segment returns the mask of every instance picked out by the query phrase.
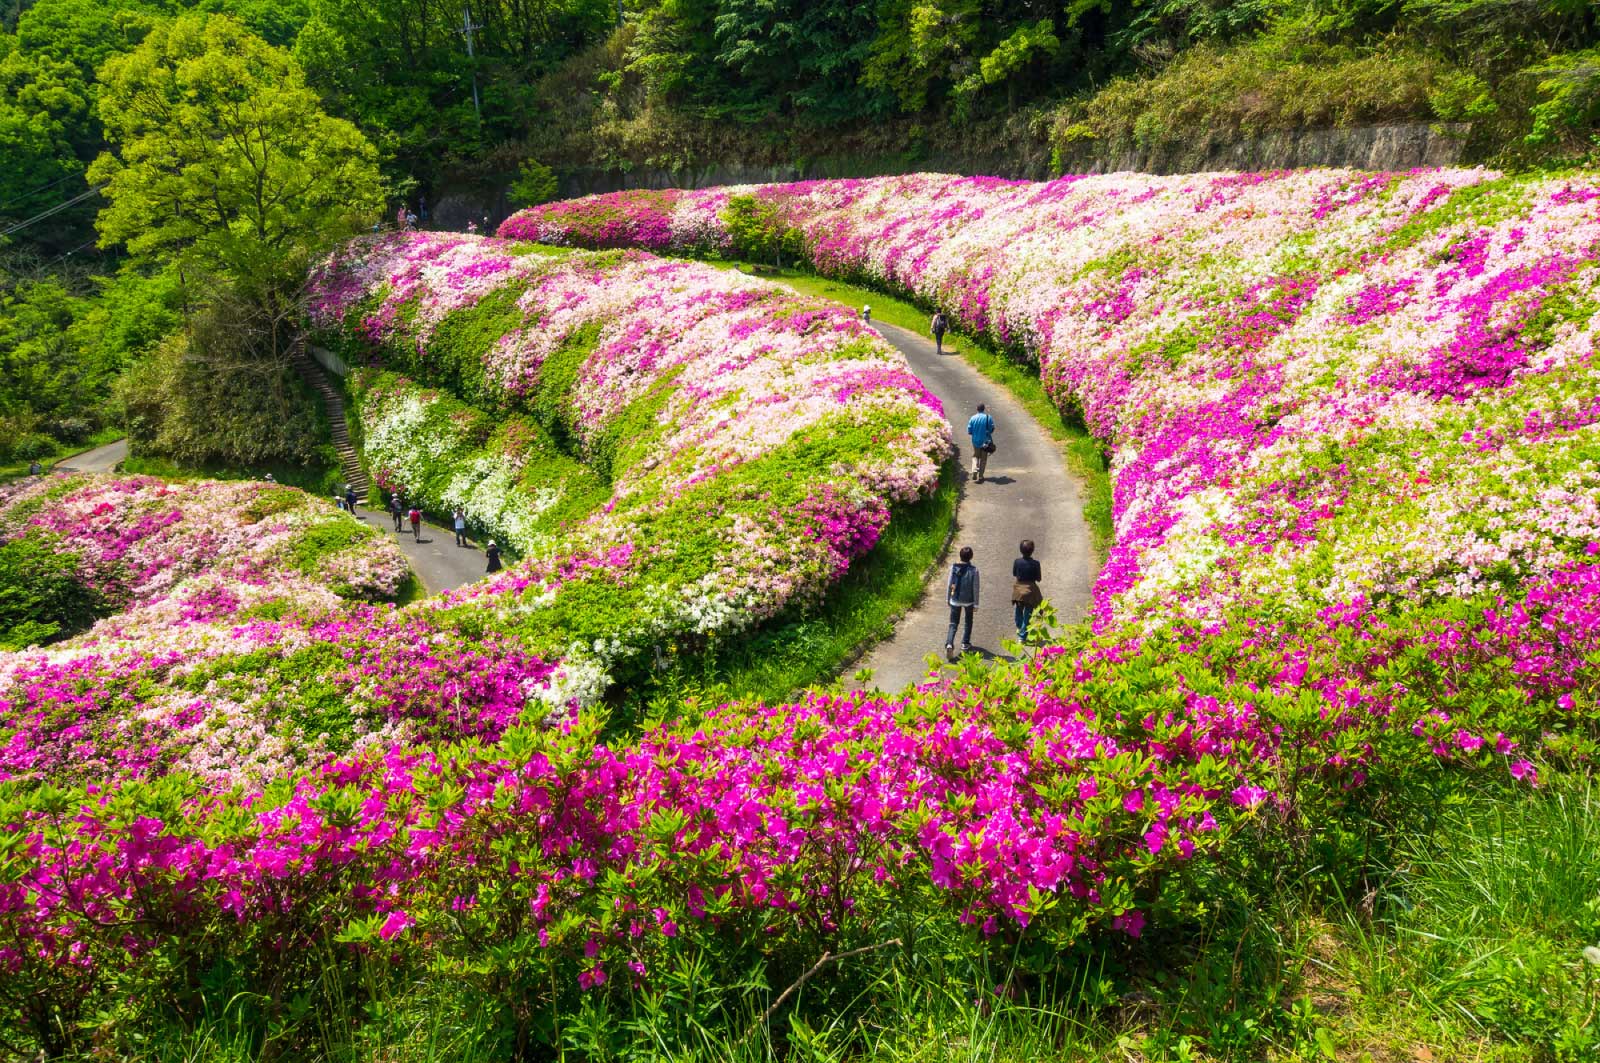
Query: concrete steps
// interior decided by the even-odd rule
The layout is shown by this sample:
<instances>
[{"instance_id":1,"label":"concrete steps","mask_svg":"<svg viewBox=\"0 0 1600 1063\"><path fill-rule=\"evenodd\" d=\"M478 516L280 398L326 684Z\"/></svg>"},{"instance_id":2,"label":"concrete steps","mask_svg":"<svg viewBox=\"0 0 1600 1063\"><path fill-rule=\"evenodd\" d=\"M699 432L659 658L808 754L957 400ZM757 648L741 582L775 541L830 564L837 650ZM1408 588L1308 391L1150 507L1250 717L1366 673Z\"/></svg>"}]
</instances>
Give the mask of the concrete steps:
<instances>
[{"instance_id":1,"label":"concrete steps","mask_svg":"<svg viewBox=\"0 0 1600 1063\"><path fill-rule=\"evenodd\" d=\"M294 362L304 377L322 397L330 425L332 440L339 458L344 480L354 491L360 504L366 505L372 487L349 434L343 398L338 389L331 383L322 367L306 353L303 335L294 346Z\"/></svg>"}]
</instances>

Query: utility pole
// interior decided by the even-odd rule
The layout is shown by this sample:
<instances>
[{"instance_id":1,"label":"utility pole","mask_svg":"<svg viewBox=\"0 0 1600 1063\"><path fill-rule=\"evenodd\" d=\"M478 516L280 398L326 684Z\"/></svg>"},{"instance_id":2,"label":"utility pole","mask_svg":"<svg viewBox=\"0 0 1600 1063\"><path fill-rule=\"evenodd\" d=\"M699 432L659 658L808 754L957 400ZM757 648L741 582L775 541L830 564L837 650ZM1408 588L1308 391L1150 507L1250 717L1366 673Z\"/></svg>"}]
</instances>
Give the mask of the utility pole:
<instances>
[{"instance_id":1,"label":"utility pole","mask_svg":"<svg viewBox=\"0 0 1600 1063\"><path fill-rule=\"evenodd\" d=\"M463 26L461 31L465 37L467 55L470 63L474 58L474 50L473 33L483 27L472 22L470 16L470 6L464 4L463 11ZM472 86L475 115L480 126L481 124L481 109L476 74L475 63L472 63Z\"/></svg>"}]
</instances>

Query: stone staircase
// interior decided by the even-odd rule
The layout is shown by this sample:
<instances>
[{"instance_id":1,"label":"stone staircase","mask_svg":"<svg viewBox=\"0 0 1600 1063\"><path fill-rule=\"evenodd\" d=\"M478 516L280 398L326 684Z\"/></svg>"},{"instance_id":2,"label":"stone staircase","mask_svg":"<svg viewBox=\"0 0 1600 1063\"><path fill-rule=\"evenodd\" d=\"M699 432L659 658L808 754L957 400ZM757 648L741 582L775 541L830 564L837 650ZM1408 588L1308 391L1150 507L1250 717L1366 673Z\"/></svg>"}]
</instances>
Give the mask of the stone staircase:
<instances>
[{"instance_id":1,"label":"stone staircase","mask_svg":"<svg viewBox=\"0 0 1600 1063\"><path fill-rule=\"evenodd\" d=\"M342 395L329 379L326 371L306 350L305 339L303 335L296 342L293 355L295 366L305 378L321 395L330 425L331 437L340 460L344 481L354 490L359 503L365 505L372 487L349 434Z\"/></svg>"}]
</instances>

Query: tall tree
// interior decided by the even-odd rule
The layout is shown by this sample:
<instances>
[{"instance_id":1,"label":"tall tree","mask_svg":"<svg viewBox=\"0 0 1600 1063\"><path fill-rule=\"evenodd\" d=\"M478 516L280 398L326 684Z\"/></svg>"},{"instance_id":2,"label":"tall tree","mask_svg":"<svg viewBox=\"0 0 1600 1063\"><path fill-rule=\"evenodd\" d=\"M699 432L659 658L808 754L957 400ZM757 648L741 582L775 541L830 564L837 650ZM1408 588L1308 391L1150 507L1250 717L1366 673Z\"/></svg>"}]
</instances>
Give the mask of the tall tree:
<instances>
[{"instance_id":1,"label":"tall tree","mask_svg":"<svg viewBox=\"0 0 1600 1063\"><path fill-rule=\"evenodd\" d=\"M187 268L223 276L245 299L271 301L292 290L309 254L369 225L383 208L375 149L352 124L326 115L289 53L267 44L229 16L189 14L155 28L135 51L109 60L101 70L100 115L113 150L98 156L90 170L90 181L103 184L108 204L97 220L102 245L123 244L136 256L170 256Z\"/></svg>"}]
</instances>

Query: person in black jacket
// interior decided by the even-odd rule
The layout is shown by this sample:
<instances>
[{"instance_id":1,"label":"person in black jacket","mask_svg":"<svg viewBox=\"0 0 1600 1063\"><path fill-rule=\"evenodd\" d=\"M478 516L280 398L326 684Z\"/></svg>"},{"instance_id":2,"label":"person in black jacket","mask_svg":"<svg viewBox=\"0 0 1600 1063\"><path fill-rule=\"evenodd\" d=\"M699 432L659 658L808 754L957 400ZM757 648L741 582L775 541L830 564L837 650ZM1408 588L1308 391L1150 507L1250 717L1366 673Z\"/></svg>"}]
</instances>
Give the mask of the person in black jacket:
<instances>
[{"instance_id":1,"label":"person in black jacket","mask_svg":"<svg viewBox=\"0 0 1600 1063\"><path fill-rule=\"evenodd\" d=\"M1025 643L1027 639L1028 627L1035 608L1044 601L1038 584L1042 576L1041 564L1032 557L1036 546L1032 540L1022 540L1019 546L1020 555L1013 563L1014 586L1013 590L1014 618L1018 634L1018 640Z\"/></svg>"},{"instance_id":2,"label":"person in black jacket","mask_svg":"<svg viewBox=\"0 0 1600 1063\"><path fill-rule=\"evenodd\" d=\"M970 652L972 626L975 609L979 603L979 572L972 563L973 553L972 547L962 547L959 554L960 561L952 566L947 593L947 603L950 608L950 620L945 647L946 659L954 659L954 641L958 624L964 619L963 639L961 647L962 653Z\"/></svg>"},{"instance_id":3,"label":"person in black jacket","mask_svg":"<svg viewBox=\"0 0 1600 1063\"><path fill-rule=\"evenodd\" d=\"M491 573L500 571L502 567L499 548L494 540L490 540L487 544L485 554L487 561L486 572Z\"/></svg>"}]
</instances>

